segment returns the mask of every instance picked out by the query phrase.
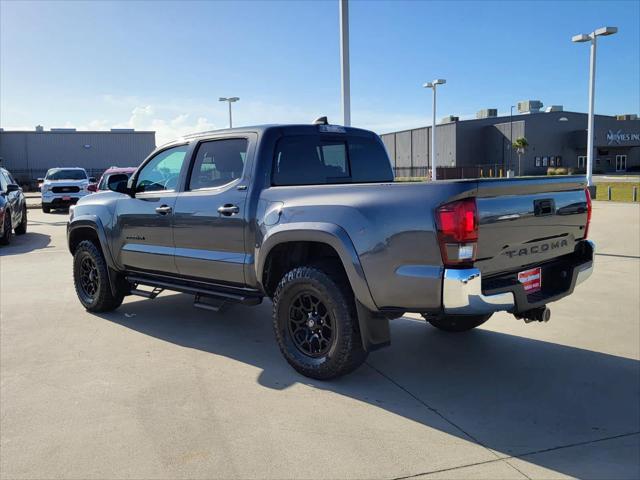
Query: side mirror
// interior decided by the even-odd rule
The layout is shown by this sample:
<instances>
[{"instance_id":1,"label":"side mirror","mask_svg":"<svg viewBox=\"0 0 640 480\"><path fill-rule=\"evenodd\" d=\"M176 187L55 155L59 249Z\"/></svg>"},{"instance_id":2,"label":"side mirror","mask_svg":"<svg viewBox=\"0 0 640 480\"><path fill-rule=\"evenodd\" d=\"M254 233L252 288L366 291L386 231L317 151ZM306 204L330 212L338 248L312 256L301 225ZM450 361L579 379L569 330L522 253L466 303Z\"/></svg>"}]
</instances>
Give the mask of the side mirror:
<instances>
[{"instance_id":1,"label":"side mirror","mask_svg":"<svg viewBox=\"0 0 640 480\"><path fill-rule=\"evenodd\" d=\"M131 192L127 186L127 183L123 181L116 183L114 191L120 193L131 195Z\"/></svg>"},{"instance_id":2,"label":"side mirror","mask_svg":"<svg viewBox=\"0 0 640 480\"><path fill-rule=\"evenodd\" d=\"M13 192L20 191L20 189L19 185L15 184L8 184L7 187L7 193Z\"/></svg>"},{"instance_id":3,"label":"side mirror","mask_svg":"<svg viewBox=\"0 0 640 480\"><path fill-rule=\"evenodd\" d=\"M92 183L96 183L97 179L96 181L96 177L89 177L89 182Z\"/></svg>"},{"instance_id":4,"label":"side mirror","mask_svg":"<svg viewBox=\"0 0 640 480\"><path fill-rule=\"evenodd\" d=\"M107 187L108 189L116 192L121 193L129 194L130 191L128 187L128 183L129 177L125 174L115 174L110 176L108 180Z\"/></svg>"},{"instance_id":5,"label":"side mirror","mask_svg":"<svg viewBox=\"0 0 640 480\"><path fill-rule=\"evenodd\" d=\"M91 192L96 192L97 190L97 184L93 183L87 186L87 190Z\"/></svg>"},{"instance_id":6,"label":"side mirror","mask_svg":"<svg viewBox=\"0 0 640 480\"><path fill-rule=\"evenodd\" d=\"M37 182L39 183L43 183L44 182L44 178L37 178Z\"/></svg>"}]
</instances>

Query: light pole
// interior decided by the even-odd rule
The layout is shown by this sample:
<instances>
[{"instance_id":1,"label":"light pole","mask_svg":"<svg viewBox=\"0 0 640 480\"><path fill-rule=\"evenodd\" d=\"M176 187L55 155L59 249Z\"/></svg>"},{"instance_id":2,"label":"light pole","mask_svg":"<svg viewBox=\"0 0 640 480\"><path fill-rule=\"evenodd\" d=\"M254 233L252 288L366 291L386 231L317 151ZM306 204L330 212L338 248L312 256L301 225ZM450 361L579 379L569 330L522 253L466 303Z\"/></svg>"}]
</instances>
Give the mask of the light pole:
<instances>
[{"instance_id":1,"label":"light pole","mask_svg":"<svg viewBox=\"0 0 640 480\"><path fill-rule=\"evenodd\" d=\"M596 40L598 36L605 36L614 34L618 31L617 27L601 27L589 34L580 34L572 37L572 42L579 43L590 41L590 66L589 89L588 131L587 146L587 157L586 175L588 187L592 187L593 160L594 140L594 108L595 86Z\"/></svg>"},{"instance_id":2,"label":"light pole","mask_svg":"<svg viewBox=\"0 0 640 480\"><path fill-rule=\"evenodd\" d=\"M232 109L231 104L240 100L240 98L238 97L227 97L229 98L224 97L220 97L219 100L221 102L228 102L229 116L229 128L232 128Z\"/></svg>"},{"instance_id":3,"label":"light pole","mask_svg":"<svg viewBox=\"0 0 640 480\"><path fill-rule=\"evenodd\" d=\"M431 180L435 182L437 178L436 165L436 88L438 85L442 85L446 83L446 79L436 79L431 82L428 82L422 85L425 88L431 88L433 91L432 132L431 133L431 161L432 169Z\"/></svg>"},{"instance_id":4,"label":"light pole","mask_svg":"<svg viewBox=\"0 0 640 480\"><path fill-rule=\"evenodd\" d=\"M509 164L507 168L507 177L510 177L510 173L511 166L513 162L512 154L513 150L513 110L515 106L510 106L510 135L509 152L510 150L509 157Z\"/></svg>"},{"instance_id":5,"label":"light pole","mask_svg":"<svg viewBox=\"0 0 640 480\"><path fill-rule=\"evenodd\" d=\"M340 29L340 41L341 77L342 108L343 114L343 126L351 126L350 97L350 71L349 48L349 28L348 5L348 0L339 0L339 7Z\"/></svg>"}]
</instances>

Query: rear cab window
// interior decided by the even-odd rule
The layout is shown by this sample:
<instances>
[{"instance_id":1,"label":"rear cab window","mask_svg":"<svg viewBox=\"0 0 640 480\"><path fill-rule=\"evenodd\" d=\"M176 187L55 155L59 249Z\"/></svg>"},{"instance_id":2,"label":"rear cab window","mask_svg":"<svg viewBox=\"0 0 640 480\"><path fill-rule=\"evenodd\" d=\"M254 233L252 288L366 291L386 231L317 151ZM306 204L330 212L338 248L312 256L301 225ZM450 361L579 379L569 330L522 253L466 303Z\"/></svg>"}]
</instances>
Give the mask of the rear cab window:
<instances>
[{"instance_id":1,"label":"rear cab window","mask_svg":"<svg viewBox=\"0 0 640 480\"><path fill-rule=\"evenodd\" d=\"M272 182L273 186L355 183L393 182L393 172L385 150L381 142L375 137L344 134L319 134L283 136L276 144L273 163Z\"/></svg>"}]
</instances>

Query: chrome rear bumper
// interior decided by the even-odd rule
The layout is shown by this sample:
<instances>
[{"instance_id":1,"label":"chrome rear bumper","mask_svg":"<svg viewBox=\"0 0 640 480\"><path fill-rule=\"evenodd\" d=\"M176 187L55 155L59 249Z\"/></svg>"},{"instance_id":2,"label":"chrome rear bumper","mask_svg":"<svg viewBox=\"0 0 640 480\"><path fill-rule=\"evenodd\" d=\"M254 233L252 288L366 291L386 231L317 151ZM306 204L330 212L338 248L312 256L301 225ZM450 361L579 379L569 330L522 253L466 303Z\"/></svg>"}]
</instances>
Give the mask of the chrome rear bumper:
<instances>
[{"instance_id":1,"label":"chrome rear bumper","mask_svg":"<svg viewBox=\"0 0 640 480\"><path fill-rule=\"evenodd\" d=\"M445 313L456 314L484 314L506 310L512 310L515 306L515 299L513 293L507 292L494 295L483 295L481 290L482 280L480 269L475 268L457 270L451 269L445 269L443 284L443 304Z\"/></svg>"},{"instance_id":2,"label":"chrome rear bumper","mask_svg":"<svg viewBox=\"0 0 640 480\"><path fill-rule=\"evenodd\" d=\"M517 306L523 308L522 304L516 305L516 296L511 290L486 296L482 292L482 276L480 270L476 268L468 269L445 269L443 281L443 307L445 313L467 315L486 314L501 311L511 311L518 310ZM551 301L555 301L561 296L569 295L577 285L585 281L593 273L593 254L595 250L595 244L587 239L591 259L575 266L573 274L573 280L568 290L562 295L552 297Z\"/></svg>"}]
</instances>

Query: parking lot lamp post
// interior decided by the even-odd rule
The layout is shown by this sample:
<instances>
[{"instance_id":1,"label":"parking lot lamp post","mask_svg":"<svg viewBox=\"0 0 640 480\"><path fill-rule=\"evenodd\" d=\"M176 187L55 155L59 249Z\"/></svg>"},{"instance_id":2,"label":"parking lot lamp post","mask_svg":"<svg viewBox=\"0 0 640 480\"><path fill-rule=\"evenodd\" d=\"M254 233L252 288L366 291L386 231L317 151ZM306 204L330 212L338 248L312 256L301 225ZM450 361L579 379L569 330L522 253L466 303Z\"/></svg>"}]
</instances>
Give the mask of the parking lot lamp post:
<instances>
[{"instance_id":1,"label":"parking lot lamp post","mask_svg":"<svg viewBox=\"0 0 640 480\"><path fill-rule=\"evenodd\" d=\"M442 85L446 83L446 79L436 79L431 82L428 82L422 85L425 88L431 88L433 92L432 125L431 138L431 167L432 165L431 180L435 182L437 178L436 165L436 90L437 85Z\"/></svg>"},{"instance_id":2,"label":"parking lot lamp post","mask_svg":"<svg viewBox=\"0 0 640 480\"><path fill-rule=\"evenodd\" d=\"M228 102L229 116L229 128L232 128L232 108L231 104L235 102L239 101L240 97L220 97L219 100L221 102Z\"/></svg>"},{"instance_id":3,"label":"parking lot lamp post","mask_svg":"<svg viewBox=\"0 0 640 480\"><path fill-rule=\"evenodd\" d=\"M341 80L343 123L344 126L351 126L350 90L350 71L349 48L349 9L348 0L339 0L340 37Z\"/></svg>"},{"instance_id":4,"label":"parking lot lamp post","mask_svg":"<svg viewBox=\"0 0 640 480\"><path fill-rule=\"evenodd\" d=\"M509 174L512 164L513 166L513 114L513 110L515 106L510 106L510 132L509 151L510 149L509 156L509 164L507 170L507 177L509 177L510 173Z\"/></svg>"},{"instance_id":5,"label":"parking lot lamp post","mask_svg":"<svg viewBox=\"0 0 640 480\"><path fill-rule=\"evenodd\" d=\"M587 159L586 174L588 187L592 187L593 160L594 142L594 108L595 86L596 41L598 36L607 36L617 33L617 27L601 27L589 34L579 34L572 37L572 42L577 43L590 42L590 56L589 91L588 129L587 148Z\"/></svg>"}]
</instances>

